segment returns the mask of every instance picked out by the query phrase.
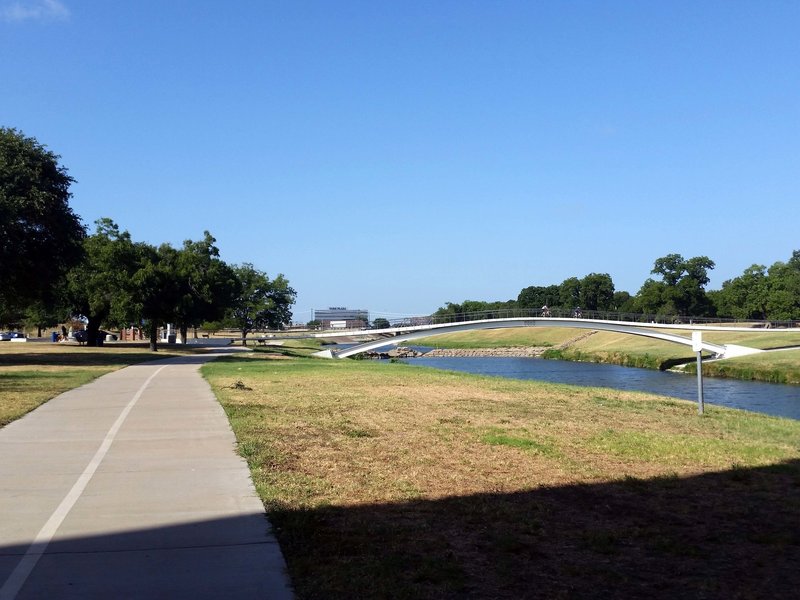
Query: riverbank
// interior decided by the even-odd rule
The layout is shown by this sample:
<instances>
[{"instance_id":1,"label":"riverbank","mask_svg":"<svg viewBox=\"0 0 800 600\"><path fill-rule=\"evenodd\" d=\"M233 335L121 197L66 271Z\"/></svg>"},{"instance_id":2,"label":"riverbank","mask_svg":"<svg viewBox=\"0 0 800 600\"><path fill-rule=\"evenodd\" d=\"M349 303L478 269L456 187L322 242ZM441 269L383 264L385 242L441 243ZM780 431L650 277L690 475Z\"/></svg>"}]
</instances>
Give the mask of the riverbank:
<instances>
[{"instance_id":1,"label":"riverbank","mask_svg":"<svg viewBox=\"0 0 800 600\"><path fill-rule=\"evenodd\" d=\"M764 353L717 361L711 361L703 364L703 373L708 376L794 385L800 385L800 349ZM688 363L685 367L685 372L696 373L696 364Z\"/></svg>"},{"instance_id":2,"label":"riverbank","mask_svg":"<svg viewBox=\"0 0 800 600\"><path fill-rule=\"evenodd\" d=\"M703 375L711 377L728 378L737 380L800 385L800 349L750 355L719 360L706 360L703 364ZM660 370L675 369L692 374L697 372L696 357L688 356L666 359L646 353L628 353L621 351L603 351L589 352L576 349L553 350L548 348L540 357L547 359L612 364L620 366L656 369Z\"/></svg>"},{"instance_id":3,"label":"riverbank","mask_svg":"<svg viewBox=\"0 0 800 600\"><path fill-rule=\"evenodd\" d=\"M665 370L684 364L687 372L693 372L695 356L689 347L644 337L613 333L571 329L521 328L475 331L441 335L415 341L416 345L433 348L426 356L535 356L547 359L613 364L621 366ZM770 352L705 363L703 368L706 375L756 381L800 384L800 349L777 352ZM704 334L704 339L718 343L731 343L766 349L790 345L800 345L800 332L775 333L758 331L753 333L741 332ZM531 354L523 354L526 348L531 348Z\"/></svg>"},{"instance_id":4,"label":"riverbank","mask_svg":"<svg viewBox=\"0 0 800 600\"><path fill-rule=\"evenodd\" d=\"M541 357L548 348L544 347L510 347L504 348L475 348L471 349L455 348L439 348L430 350L425 352L423 356L430 357L455 357L459 358L468 357L517 357L521 358L534 357Z\"/></svg>"},{"instance_id":5,"label":"riverbank","mask_svg":"<svg viewBox=\"0 0 800 600\"><path fill-rule=\"evenodd\" d=\"M262 355L225 358L202 369L226 411L286 557L298 598L353 598L530 597L532 589L541 597L681 597L690 589L706 598L787 597L800 585L796 524L800 513L800 422L712 407L700 418L693 403L646 394L482 377L385 362L287 358L288 349L280 349L281 361ZM703 556L703 569L695 568L696 556Z\"/></svg>"}]
</instances>

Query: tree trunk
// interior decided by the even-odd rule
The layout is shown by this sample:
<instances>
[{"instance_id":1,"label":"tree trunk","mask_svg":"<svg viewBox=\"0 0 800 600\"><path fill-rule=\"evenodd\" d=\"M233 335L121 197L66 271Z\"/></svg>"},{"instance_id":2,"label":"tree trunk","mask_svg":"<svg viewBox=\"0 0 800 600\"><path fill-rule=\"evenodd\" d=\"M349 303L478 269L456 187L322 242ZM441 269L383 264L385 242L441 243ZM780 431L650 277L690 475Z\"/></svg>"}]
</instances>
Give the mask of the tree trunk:
<instances>
[{"instance_id":1,"label":"tree trunk","mask_svg":"<svg viewBox=\"0 0 800 600\"><path fill-rule=\"evenodd\" d=\"M98 342L97 340L100 327L100 323L99 319L93 318L90 317L86 327L86 345L92 347L98 347Z\"/></svg>"},{"instance_id":2,"label":"tree trunk","mask_svg":"<svg viewBox=\"0 0 800 600\"><path fill-rule=\"evenodd\" d=\"M153 319L150 324L149 338L149 347L150 351L154 352L158 352L158 343L157 345L158 337L158 327L156 322Z\"/></svg>"},{"instance_id":3,"label":"tree trunk","mask_svg":"<svg viewBox=\"0 0 800 600\"><path fill-rule=\"evenodd\" d=\"M181 340L183 344L187 344L188 342L188 325L181 325L180 328Z\"/></svg>"},{"instance_id":4,"label":"tree trunk","mask_svg":"<svg viewBox=\"0 0 800 600\"><path fill-rule=\"evenodd\" d=\"M242 330L242 345L245 346L247 345L247 339L246 341L247 332L246 330Z\"/></svg>"}]
</instances>

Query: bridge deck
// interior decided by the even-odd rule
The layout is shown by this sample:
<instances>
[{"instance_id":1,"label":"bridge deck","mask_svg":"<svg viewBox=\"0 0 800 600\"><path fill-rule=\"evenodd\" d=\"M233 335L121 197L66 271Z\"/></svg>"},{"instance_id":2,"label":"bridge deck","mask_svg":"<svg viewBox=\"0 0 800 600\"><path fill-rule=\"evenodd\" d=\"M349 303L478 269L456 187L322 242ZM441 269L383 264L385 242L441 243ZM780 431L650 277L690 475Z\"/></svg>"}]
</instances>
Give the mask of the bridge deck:
<instances>
[{"instance_id":1,"label":"bridge deck","mask_svg":"<svg viewBox=\"0 0 800 600\"><path fill-rule=\"evenodd\" d=\"M702 332L706 331L723 332L745 331L750 332L766 331L773 332L781 330L708 325L702 324L663 324L576 318L550 317L511 317L510 318L484 319L464 322L402 326L376 330L314 333L303 336L287 336L280 339L294 338L299 339L307 338L362 337L369 337L390 335L394 337L369 341L336 353L327 350L317 354L321 356L343 358L391 344L397 344L425 337L460 331L524 327L550 327L577 328L616 332L653 338L689 346L694 345L691 336L681 335L677 332ZM711 353L718 358L761 352L761 350L735 345L725 345L702 341L701 346L703 350Z\"/></svg>"}]
</instances>

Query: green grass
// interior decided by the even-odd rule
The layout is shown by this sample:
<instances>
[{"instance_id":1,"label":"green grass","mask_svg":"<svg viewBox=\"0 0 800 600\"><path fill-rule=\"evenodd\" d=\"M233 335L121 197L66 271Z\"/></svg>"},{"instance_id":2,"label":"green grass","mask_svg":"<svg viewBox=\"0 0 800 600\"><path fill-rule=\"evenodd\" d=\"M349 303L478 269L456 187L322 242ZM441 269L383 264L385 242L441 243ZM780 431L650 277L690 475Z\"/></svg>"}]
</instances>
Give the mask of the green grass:
<instances>
[{"instance_id":1,"label":"green grass","mask_svg":"<svg viewBox=\"0 0 800 600\"><path fill-rule=\"evenodd\" d=\"M509 328L505 329L481 330L443 334L413 341L415 345L435 348L464 349L514 347L522 346L549 347L563 343L580 334L581 330L558 328Z\"/></svg>"},{"instance_id":2,"label":"green grass","mask_svg":"<svg viewBox=\"0 0 800 600\"><path fill-rule=\"evenodd\" d=\"M800 537L800 422L709 406L702 418L693 403L651 395L474 376L399 364L263 356L225 358L202 368L225 409L286 557L298 598L354 598L529 597L533 589L539 597L682 597L688 589L706 598L753 597L788 597L800 582L796 567ZM231 389L234 381L242 381L248 389Z\"/></svg>"},{"instance_id":3,"label":"green grass","mask_svg":"<svg viewBox=\"0 0 800 600\"><path fill-rule=\"evenodd\" d=\"M537 440L520 434L512 435L500 429L494 428L480 437L481 441L487 444L499 446L504 446L516 448L545 456L553 456L558 453L553 444L547 441Z\"/></svg>"},{"instance_id":4,"label":"green grass","mask_svg":"<svg viewBox=\"0 0 800 600\"><path fill-rule=\"evenodd\" d=\"M786 459L786 455L783 448L755 443L744 443L739 439L711 438L688 435L664 434L652 431L645 432L608 429L586 440L587 445L601 452L628 459L634 458L664 465L666 467L693 463L706 464L716 464L728 457L735 455L746 464L755 464Z\"/></svg>"},{"instance_id":5,"label":"green grass","mask_svg":"<svg viewBox=\"0 0 800 600\"><path fill-rule=\"evenodd\" d=\"M271 356L302 357L306 357L322 349L322 342L317 339L311 339L301 340L290 339L281 342L281 345L263 346L256 346L252 348L255 352Z\"/></svg>"},{"instance_id":6,"label":"green grass","mask_svg":"<svg viewBox=\"0 0 800 600\"><path fill-rule=\"evenodd\" d=\"M749 355L720 361L716 361L704 364L703 369L704 374L717 377L724 377L787 384L800 384L800 350L781 351ZM696 373L696 365L692 364L687 366L687 371Z\"/></svg>"}]
</instances>

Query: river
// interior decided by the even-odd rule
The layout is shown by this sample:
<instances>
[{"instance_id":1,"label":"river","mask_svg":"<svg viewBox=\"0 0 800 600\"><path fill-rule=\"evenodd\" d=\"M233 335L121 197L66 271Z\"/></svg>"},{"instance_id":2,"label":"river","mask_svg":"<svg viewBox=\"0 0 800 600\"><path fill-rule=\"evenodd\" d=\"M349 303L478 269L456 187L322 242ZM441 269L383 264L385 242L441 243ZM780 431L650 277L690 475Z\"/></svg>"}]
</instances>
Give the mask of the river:
<instances>
[{"instance_id":1,"label":"river","mask_svg":"<svg viewBox=\"0 0 800 600\"><path fill-rule=\"evenodd\" d=\"M696 376L638 368L622 367L615 365L573 362L532 358L482 357L421 357L403 360L411 364L478 374L518 379L528 379L541 381L654 393L693 401L697 401L697 389ZM741 409L800 420L800 386L795 386L717 378L704 377L704 398L706 403Z\"/></svg>"}]
</instances>

